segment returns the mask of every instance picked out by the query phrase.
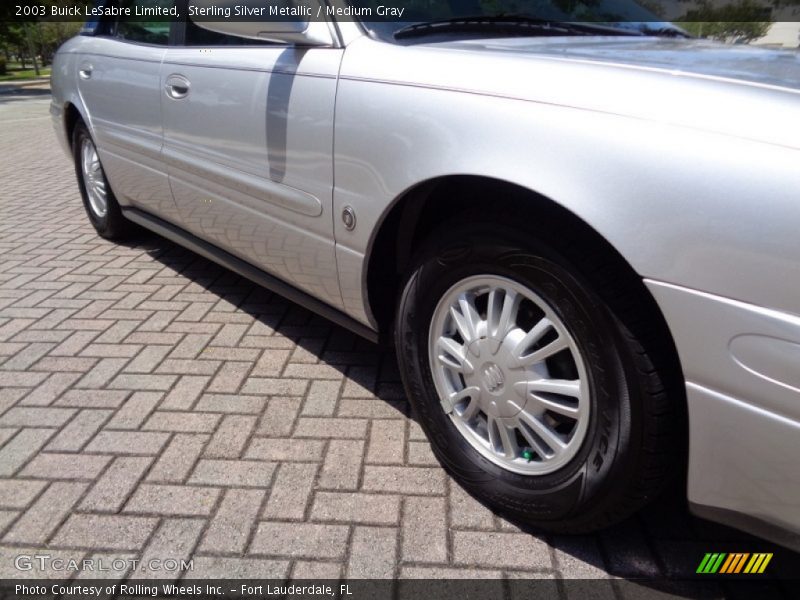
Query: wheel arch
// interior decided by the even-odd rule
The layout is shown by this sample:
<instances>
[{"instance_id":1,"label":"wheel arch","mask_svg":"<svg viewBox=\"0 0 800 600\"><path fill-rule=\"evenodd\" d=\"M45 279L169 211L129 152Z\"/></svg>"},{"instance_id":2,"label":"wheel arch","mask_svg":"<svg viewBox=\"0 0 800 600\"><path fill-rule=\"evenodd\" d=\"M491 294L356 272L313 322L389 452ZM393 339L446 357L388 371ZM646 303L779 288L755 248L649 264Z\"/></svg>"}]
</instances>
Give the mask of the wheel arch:
<instances>
[{"instance_id":1,"label":"wheel arch","mask_svg":"<svg viewBox=\"0 0 800 600\"><path fill-rule=\"evenodd\" d=\"M64 106L63 126L65 131L67 141L71 149L74 129L79 122L87 123L87 121L82 114L76 104L71 101L67 101Z\"/></svg>"},{"instance_id":2,"label":"wheel arch","mask_svg":"<svg viewBox=\"0 0 800 600\"><path fill-rule=\"evenodd\" d=\"M554 200L523 186L507 181L484 176L452 175L429 179L412 186L399 195L385 212L370 242L365 272L368 307L383 334L391 330L400 289L410 267L416 248L439 227L443 227L454 214L472 211L488 219L505 219L516 215L515 225L522 221L537 224L530 227L531 233L543 236L544 241L554 245L569 258L592 256L602 268L601 272L593 270L592 265L582 264L579 269L591 282L598 285L600 295L613 305L615 295L607 282L613 282L613 286L625 286L631 293L626 296L633 299L646 311L651 321L647 331L640 330L632 332L657 347L647 349L656 354L675 394L685 399L683 373L675 343L663 313L640 275L610 241L580 217ZM631 307L616 306L622 315Z\"/></svg>"}]
</instances>

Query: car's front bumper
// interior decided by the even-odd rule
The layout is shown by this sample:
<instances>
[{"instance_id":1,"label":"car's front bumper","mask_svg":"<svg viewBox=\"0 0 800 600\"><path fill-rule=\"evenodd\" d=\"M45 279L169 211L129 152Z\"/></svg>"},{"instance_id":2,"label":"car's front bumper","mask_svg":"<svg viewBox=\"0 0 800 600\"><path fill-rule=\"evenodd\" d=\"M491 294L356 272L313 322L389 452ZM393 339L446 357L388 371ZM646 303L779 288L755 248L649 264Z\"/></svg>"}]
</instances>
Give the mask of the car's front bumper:
<instances>
[{"instance_id":1,"label":"car's front bumper","mask_svg":"<svg viewBox=\"0 0 800 600\"><path fill-rule=\"evenodd\" d=\"M677 346L685 376L689 419L689 449L688 494L690 503L698 514L747 530L800 550L800 472L797 468L797 457L800 453L800 317L674 285L648 280L647 284L663 311Z\"/></svg>"}]
</instances>

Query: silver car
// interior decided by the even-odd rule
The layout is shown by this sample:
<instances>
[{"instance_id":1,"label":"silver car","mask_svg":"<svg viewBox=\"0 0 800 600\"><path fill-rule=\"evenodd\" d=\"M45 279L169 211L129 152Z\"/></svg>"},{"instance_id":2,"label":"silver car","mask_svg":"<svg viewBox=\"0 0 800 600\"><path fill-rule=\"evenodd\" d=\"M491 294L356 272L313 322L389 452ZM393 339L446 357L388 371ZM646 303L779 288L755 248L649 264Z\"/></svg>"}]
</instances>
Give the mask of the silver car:
<instances>
[{"instance_id":1,"label":"silver car","mask_svg":"<svg viewBox=\"0 0 800 600\"><path fill-rule=\"evenodd\" d=\"M672 478L685 478L693 512L800 548L800 116L800 58L797 54L696 41L668 23L576 23L533 16L543 1L518 0L516 13L497 12L504 2L439 2L434 17L411 11L395 19L353 18L353 10L379 6L367 1L309 3L325 19L236 20L211 10L263 0L175 0L180 17L171 22L138 15L141 8L172 8L172 0L132 0L131 17L104 16L62 47L54 63L52 114L57 134L74 163L86 210L99 235L116 240L135 224L148 228L310 308L371 340L394 340L408 398L441 463L469 492L503 516L551 531L582 532L612 524L642 507Z\"/></svg>"}]
</instances>

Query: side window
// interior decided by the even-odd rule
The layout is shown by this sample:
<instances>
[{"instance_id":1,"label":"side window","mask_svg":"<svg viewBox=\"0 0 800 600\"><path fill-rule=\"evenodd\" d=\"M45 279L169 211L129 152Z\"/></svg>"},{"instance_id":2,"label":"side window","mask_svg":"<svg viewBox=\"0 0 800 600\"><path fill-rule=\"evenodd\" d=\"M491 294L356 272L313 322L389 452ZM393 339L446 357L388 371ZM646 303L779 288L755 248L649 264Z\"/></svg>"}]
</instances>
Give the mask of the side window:
<instances>
[{"instance_id":1,"label":"side window","mask_svg":"<svg viewBox=\"0 0 800 600\"><path fill-rule=\"evenodd\" d=\"M130 8L130 16L120 17L116 24L113 36L127 41L158 45L167 45L169 41L170 23L170 16L164 16L172 6L174 0L132 0L123 4Z\"/></svg>"},{"instance_id":2,"label":"side window","mask_svg":"<svg viewBox=\"0 0 800 600\"><path fill-rule=\"evenodd\" d=\"M236 36L219 33L201 27L192 20L191 17L186 17L186 24L184 46L243 46L266 45L274 45L274 43L267 40L258 40L241 38Z\"/></svg>"}]
</instances>

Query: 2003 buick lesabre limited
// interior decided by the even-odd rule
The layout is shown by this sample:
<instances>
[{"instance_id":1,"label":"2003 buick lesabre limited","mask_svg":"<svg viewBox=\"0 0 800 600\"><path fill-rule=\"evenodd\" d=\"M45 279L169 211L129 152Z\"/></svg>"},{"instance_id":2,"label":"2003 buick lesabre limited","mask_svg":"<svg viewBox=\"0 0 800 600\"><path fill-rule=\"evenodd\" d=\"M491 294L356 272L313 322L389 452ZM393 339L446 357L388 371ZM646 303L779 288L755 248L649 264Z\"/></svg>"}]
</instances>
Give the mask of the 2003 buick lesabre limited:
<instances>
[{"instance_id":1,"label":"2003 buick lesabre limited","mask_svg":"<svg viewBox=\"0 0 800 600\"><path fill-rule=\"evenodd\" d=\"M441 0L427 16L408 3L404 22L180 20L170 23L123 18L100 20L63 46L54 61L52 113L58 134L73 158L86 210L99 235L116 239L137 222L372 339L392 333L407 393L442 465L471 492L502 515L552 531L579 532L603 527L644 506L673 474L688 471L688 496L694 512L798 547L800 528L800 280L800 59L796 53L720 45L690 38L673 25L642 20L608 25L548 20L545 2L518 0L513 15L494 2ZM170 6L172 0L133 0L136 4ZM193 1L199 6L232 4L229 0Z\"/></svg>"}]
</instances>

